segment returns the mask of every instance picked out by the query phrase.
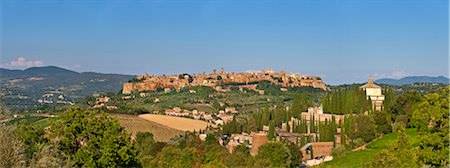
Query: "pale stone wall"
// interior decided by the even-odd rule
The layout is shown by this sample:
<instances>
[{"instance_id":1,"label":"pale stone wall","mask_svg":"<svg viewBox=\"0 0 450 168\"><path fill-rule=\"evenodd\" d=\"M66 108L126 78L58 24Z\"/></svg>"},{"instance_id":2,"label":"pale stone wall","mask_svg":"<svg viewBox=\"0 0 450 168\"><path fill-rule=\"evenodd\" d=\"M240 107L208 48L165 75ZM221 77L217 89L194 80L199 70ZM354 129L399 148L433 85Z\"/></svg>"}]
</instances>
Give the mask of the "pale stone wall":
<instances>
[{"instance_id":1,"label":"pale stone wall","mask_svg":"<svg viewBox=\"0 0 450 168\"><path fill-rule=\"evenodd\" d=\"M380 96L382 95L381 88L366 88L366 95L369 96Z\"/></svg>"},{"instance_id":2,"label":"pale stone wall","mask_svg":"<svg viewBox=\"0 0 450 168\"><path fill-rule=\"evenodd\" d=\"M122 95L123 94L131 94L134 89L133 85L135 84L131 83L130 83L126 82L128 83L123 83Z\"/></svg>"},{"instance_id":3,"label":"pale stone wall","mask_svg":"<svg viewBox=\"0 0 450 168\"><path fill-rule=\"evenodd\" d=\"M252 137L252 148L250 152L251 155L253 156L257 155L260 146L268 142L268 138L266 134L262 133L255 133Z\"/></svg>"}]
</instances>

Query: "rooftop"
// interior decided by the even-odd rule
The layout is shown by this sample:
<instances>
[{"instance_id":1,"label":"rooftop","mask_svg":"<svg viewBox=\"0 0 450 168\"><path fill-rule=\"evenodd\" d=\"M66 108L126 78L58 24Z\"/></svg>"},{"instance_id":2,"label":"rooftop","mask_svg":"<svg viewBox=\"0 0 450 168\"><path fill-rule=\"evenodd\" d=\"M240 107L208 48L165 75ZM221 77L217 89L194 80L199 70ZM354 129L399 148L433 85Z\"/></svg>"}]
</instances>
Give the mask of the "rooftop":
<instances>
[{"instance_id":1,"label":"rooftop","mask_svg":"<svg viewBox=\"0 0 450 168\"><path fill-rule=\"evenodd\" d=\"M360 87L361 88L381 88L381 87L377 85L373 82L373 78L369 77L368 79L368 83Z\"/></svg>"}]
</instances>

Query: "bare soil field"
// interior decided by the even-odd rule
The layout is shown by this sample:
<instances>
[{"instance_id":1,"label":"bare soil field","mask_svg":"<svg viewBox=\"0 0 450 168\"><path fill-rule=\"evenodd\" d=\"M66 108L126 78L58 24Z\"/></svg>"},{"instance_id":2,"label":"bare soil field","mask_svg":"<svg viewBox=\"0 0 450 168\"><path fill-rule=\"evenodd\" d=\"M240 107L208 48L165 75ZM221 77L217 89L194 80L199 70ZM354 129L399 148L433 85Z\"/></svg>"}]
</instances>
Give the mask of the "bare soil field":
<instances>
[{"instance_id":1,"label":"bare soil field","mask_svg":"<svg viewBox=\"0 0 450 168\"><path fill-rule=\"evenodd\" d=\"M153 114L143 114L138 116L140 117L140 118L160 124L171 128L183 131L199 131L200 129L204 129L211 125L210 123L203 121L186 118L180 117L163 115Z\"/></svg>"},{"instance_id":2,"label":"bare soil field","mask_svg":"<svg viewBox=\"0 0 450 168\"><path fill-rule=\"evenodd\" d=\"M176 129L175 129L147 120L144 119L137 116L133 115L132 115L115 114L110 116L120 119L119 120L120 125L124 127L128 132L132 133L132 137L134 138L136 136L137 132L150 132L154 135L154 140L160 142L168 142L172 138L183 133L184 132Z\"/></svg>"}]
</instances>

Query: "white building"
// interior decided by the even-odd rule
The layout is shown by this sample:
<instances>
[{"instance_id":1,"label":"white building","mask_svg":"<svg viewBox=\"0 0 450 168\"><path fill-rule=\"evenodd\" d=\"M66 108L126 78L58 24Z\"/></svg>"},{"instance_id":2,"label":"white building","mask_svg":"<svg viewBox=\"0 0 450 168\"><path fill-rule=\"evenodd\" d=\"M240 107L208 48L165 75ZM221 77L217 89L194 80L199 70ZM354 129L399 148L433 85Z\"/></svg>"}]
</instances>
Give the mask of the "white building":
<instances>
[{"instance_id":1,"label":"white building","mask_svg":"<svg viewBox=\"0 0 450 168\"><path fill-rule=\"evenodd\" d=\"M373 83L373 78L369 77L371 78L368 78L368 83L360 87L360 89L364 90L366 94L366 98L371 100L372 102L372 109L374 109L378 111L381 111L382 109L382 105L385 98L386 97L382 94L381 87Z\"/></svg>"}]
</instances>

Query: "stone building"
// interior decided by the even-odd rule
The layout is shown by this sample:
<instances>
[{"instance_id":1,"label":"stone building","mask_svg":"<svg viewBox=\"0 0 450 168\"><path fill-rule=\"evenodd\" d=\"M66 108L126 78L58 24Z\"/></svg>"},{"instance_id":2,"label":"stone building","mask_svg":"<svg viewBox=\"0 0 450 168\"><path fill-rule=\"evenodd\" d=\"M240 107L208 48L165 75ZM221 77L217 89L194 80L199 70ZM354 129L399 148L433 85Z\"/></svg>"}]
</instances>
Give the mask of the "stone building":
<instances>
[{"instance_id":1,"label":"stone building","mask_svg":"<svg viewBox=\"0 0 450 168\"><path fill-rule=\"evenodd\" d=\"M313 142L307 144L300 149L303 158L301 159L304 161L312 159L319 157L331 156L332 151L334 147L334 146L333 142Z\"/></svg>"},{"instance_id":2,"label":"stone building","mask_svg":"<svg viewBox=\"0 0 450 168\"><path fill-rule=\"evenodd\" d=\"M256 156L259 150L259 147L264 144L268 142L268 138L266 134L264 133L253 133L251 134L252 138L252 147L250 153L252 156Z\"/></svg>"},{"instance_id":3,"label":"stone building","mask_svg":"<svg viewBox=\"0 0 450 168\"><path fill-rule=\"evenodd\" d=\"M368 83L360 87L360 89L364 90L366 94L366 97L369 101L369 98L372 102L372 109L377 111L381 111L382 109L382 105L385 98L385 97L382 93L382 88L374 83L373 80L373 78L369 77L368 79Z\"/></svg>"}]
</instances>

